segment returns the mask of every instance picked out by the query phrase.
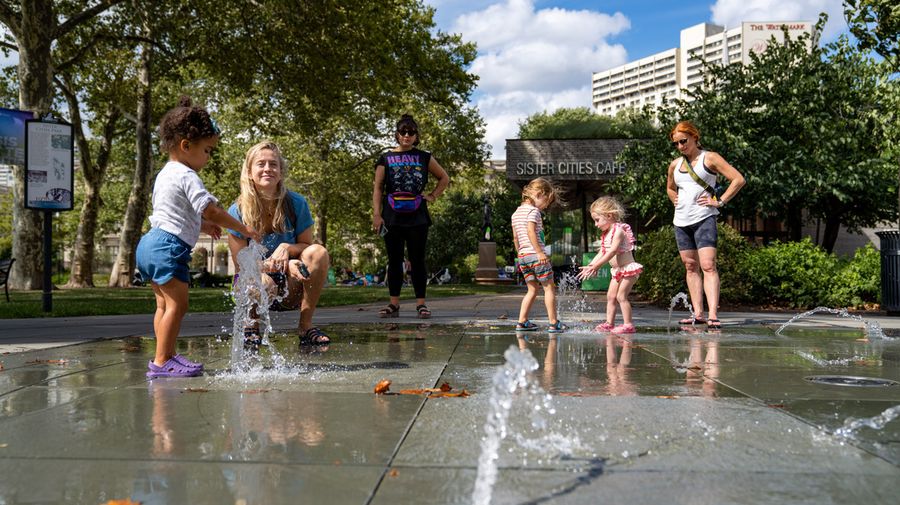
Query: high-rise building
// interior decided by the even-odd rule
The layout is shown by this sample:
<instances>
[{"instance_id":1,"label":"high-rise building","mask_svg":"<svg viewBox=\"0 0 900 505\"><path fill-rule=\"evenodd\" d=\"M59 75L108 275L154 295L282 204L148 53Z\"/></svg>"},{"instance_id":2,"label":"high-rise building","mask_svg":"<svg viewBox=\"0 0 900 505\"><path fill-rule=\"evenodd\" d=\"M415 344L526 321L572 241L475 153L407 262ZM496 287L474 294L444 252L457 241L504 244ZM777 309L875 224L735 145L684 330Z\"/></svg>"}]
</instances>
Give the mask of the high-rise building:
<instances>
[{"instance_id":1,"label":"high-rise building","mask_svg":"<svg viewBox=\"0 0 900 505\"><path fill-rule=\"evenodd\" d=\"M764 52L772 36L779 42L784 41L782 27L786 27L790 37L794 38L803 33L812 33L813 23L808 21L793 22L743 22L740 26L730 29L705 22L680 31L680 46L614 68L592 74L593 107L596 112L605 115L613 115L623 108L638 108L648 104L659 105L664 97L668 99L684 97L684 90L694 88L703 82L702 61L715 62L725 65L735 63L744 64L750 62L750 52Z\"/></svg>"},{"instance_id":2,"label":"high-rise building","mask_svg":"<svg viewBox=\"0 0 900 505\"><path fill-rule=\"evenodd\" d=\"M0 193L4 193L12 189L14 180L12 166L10 165L0 164Z\"/></svg>"}]
</instances>

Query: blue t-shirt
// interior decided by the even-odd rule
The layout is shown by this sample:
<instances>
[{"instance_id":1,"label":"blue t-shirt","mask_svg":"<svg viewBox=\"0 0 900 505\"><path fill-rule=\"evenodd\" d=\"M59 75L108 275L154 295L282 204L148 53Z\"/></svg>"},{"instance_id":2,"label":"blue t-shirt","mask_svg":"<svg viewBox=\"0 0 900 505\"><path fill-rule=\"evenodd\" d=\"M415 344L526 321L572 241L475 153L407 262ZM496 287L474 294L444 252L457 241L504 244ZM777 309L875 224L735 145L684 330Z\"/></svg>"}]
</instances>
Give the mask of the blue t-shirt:
<instances>
[{"instance_id":1,"label":"blue t-shirt","mask_svg":"<svg viewBox=\"0 0 900 505\"><path fill-rule=\"evenodd\" d=\"M289 190L286 197L293 207L295 217L295 223L291 223L291 216L286 216L284 224L285 232L272 232L262 237L262 245L268 250L267 257L271 255L278 246L283 243L287 243L292 244L296 243L296 238L314 224L314 223L308 204L303 196ZM228 213L243 223L243 221L237 203L230 205ZM227 230L233 235L243 239L247 239L243 235L233 230Z\"/></svg>"}]
</instances>

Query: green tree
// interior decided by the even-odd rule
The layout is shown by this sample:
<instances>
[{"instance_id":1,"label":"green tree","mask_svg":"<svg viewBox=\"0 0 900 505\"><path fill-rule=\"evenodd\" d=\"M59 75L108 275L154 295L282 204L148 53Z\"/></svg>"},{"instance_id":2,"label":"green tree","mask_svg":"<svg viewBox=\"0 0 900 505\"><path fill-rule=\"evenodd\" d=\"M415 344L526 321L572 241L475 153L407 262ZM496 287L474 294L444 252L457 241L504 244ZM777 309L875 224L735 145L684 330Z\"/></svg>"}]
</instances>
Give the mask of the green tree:
<instances>
[{"instance_id":1,"label":"green tree","mask_svg":"<svg viewBox=\"0 0 900 505\"><path fill-rule=\"evenodd\" d=\"M532 114L519 123L518 139L578 139L645 138L655 131L649 118L629 109L622 110L615 116L606 116L597 114L587 107L577 107L573 108L561 108L551 113L543 112Z\"/></svg>"},{"instance_id":2,"label":"green tree","mask_svg":"<svg viewBox=\"0 0 900 505\"><path fill-rule=\"evenodd\" d=\"M900 5L894 0L845 0L845 8L844 13L851 32L857 39L861 48L865 50L873 50L885 58L896 69L900 64Z\"/></svg>"},{"instance_id":3,"label":"green tree","mask_svg":"<svg viewBox=\"0 0 900 505\"><path fill-rule=\"evenodd\" d=\"M19 59L18 69L19 109L32 111L42 116L51 111L54 98L53 79L56 72L79 63L84 53L78 53L69 59L58 58L55 47L80 26L91 23L102 13L122 0L102 0L96 3L83 1L23 0L1 0L0 5L0 21L12 35L12 40L3 41L4 48L16 51ZM24 208L24 167L15 166L14 174L16 182L13 209L13 254L16 259L10 276L10 287L23 289L36 289L42 284L42 271L41 212Z\"/></svg>"},{"instance_id":4,"label":"green tree","mask_svg":"<svg viewBox=\"0 0 900 505\"><path fill-rule=\"evenodd\" d=\"M422 131L422 148L432 151L454 180L479 171L487 150L483 142L483 120L467 103L476 80L466 69L475 56L474 46L462 43L458 36L439 33L433 23L433 10L411 0L387 3L370 0L312 2L290 7L274 2L251 7L236 1L235 6L210 6L201 27L228 46L231 57L223 62L219 51L200 52L199 60L208 68L210 78L224 86L207 94L222 119L227 136L220 147L226 162L219 173L215 167L206 171L210 187L222 199L229 201L237 194L235 182L244 150L263 137L280 143L290 161L289 186L307 196L316 219L318 239L330 248L366 244L379 248L380 238L370 231L373 164L379 153L394 146L393 125L403 112L414 114ZM255 12L255 18L246 20L246 8Z\"/></svg>"},{"instance_id":5,"label":"green tree","mask_svg":"<svg viewBox=\"0 0 900 505\"><path fill-rule=\"evenodd\" d=\"M94 287L93 280L96 248L95 243L101 204L101 192L110 162L113 142L127 131L129 126L123 119L124 105L130 101L130 89L134 86L129 76L133 74L131 65L132 51L130 47L122 47L111 37L91 46L90 57L82 66L59 71L56 77L57 88L68 105L69 119L73 126L80 164L79 177L76 194L76 202L80 207L80 213L73 213L77 219L77 231L72 247L73 253L71 269L67 287ZM80 30L75 33L75 40L60 45L59 53L80 51L85 44L79 40ZM84 130L85 122L93 133L92 139ZM90 32L82 35L90 37Z\"/></svg>"},{"instance_id":6,"label":"green tree","mask_svg":"<svg viewBox=\"0 0 900 505\"><path fill-rule=\"evenodd\" d=\"M614 183L636 202L634 207L657 213L667 221L672 211L664 193L665 170L674 153L668 145L667 132L678 118L691 119L700 129L704 146L719 153L743 173L749 183L729 211L740 217L772 216L785 222L792 240L799 240L804 220L821 219L826 227L822 246L830 252L841 224L853 230L897 216L894 196L897 183L891 163L881 153L886 137L885 126L874 118L894 115L878 98L889 79L885 68L851 48L844 37L822 48L814 42L824 22L822 17L812 37L805 35L778 45L773 42L764 54L752 53L749 65L707 65L705 84L690 92L690 100L675 100L658 111L663 128L651 143L631 145L623 154L630 172ZM659 188L658 192L646 192L647 187Z\"/></svg>"}]
</instances>

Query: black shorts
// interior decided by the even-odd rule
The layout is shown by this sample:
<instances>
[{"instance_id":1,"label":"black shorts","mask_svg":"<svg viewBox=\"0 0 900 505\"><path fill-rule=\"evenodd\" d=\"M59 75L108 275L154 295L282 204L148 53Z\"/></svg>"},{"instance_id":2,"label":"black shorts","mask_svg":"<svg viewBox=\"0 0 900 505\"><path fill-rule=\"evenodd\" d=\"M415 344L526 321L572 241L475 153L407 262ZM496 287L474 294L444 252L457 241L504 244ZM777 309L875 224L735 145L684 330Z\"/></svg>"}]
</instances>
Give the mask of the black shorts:
<instances>
[{"instance_id":1,"label":"black shorts","mask_svg":"<svg viewBox=\"0 0 900 505\"><path fill-rule=\"evenodd\" d=\"M296 307L291 307L278 300L287 296L288 292L287 285L287 275L281 272L265 272L273 281L276 286L276 299L270 304L269 311L287 311L296 309Z\"/></svg>"},{"instance_id":2,"label":"black shorts","mask_svg":"<svg viewBox=\"0 0 900 505\"><path fill-rule=\"evenodd\" d=\"M717 231L716 216L712 215L697 223L683 227L675 226L675 237L677 245L679 251L692 250L696 250L707 247L717 247Z\"/></svg>"}]
</instances>

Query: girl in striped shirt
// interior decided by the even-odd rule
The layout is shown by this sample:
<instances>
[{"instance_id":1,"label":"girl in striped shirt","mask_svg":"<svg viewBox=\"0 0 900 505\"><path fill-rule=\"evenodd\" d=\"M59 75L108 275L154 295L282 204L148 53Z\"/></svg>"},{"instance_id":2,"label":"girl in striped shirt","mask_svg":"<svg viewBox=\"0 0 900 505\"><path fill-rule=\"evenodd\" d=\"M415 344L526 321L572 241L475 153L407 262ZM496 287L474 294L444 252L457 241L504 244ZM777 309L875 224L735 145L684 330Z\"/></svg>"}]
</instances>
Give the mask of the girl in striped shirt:
<instances>
[{"instance_id":1,"label":"girl in striped shirt","mask_svg":"<svg viewBox=\"0 0 900 505\"><path fill-rule=\"evenodd\" d=\"M516 331L534 331L538 329L538 325L529 320L528 316L532 305L537 297L539 287L543 287L545 303L550 324L546 330L551 333L559 333L568 328L558 320L555 296L555 287L552 266L547 256L548 252L545 243L542 222L542 211L551 205L556 200L556 190L550 182L542 178L537 178L528 183L522 193L522 203L513 214L511 219L514 243L518 254L519 268L525 280L528 290L522 301Z\"/></svg>"}]
</instances>

